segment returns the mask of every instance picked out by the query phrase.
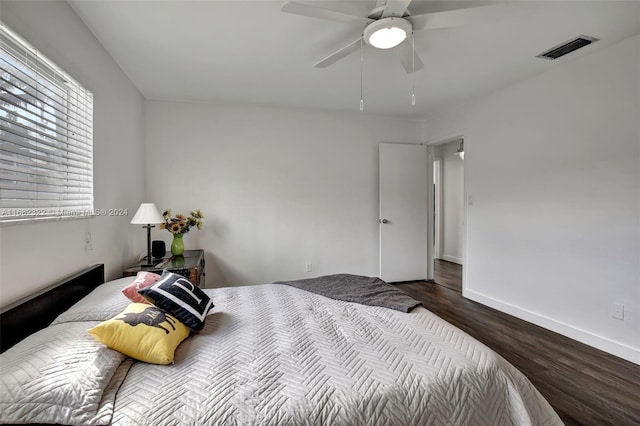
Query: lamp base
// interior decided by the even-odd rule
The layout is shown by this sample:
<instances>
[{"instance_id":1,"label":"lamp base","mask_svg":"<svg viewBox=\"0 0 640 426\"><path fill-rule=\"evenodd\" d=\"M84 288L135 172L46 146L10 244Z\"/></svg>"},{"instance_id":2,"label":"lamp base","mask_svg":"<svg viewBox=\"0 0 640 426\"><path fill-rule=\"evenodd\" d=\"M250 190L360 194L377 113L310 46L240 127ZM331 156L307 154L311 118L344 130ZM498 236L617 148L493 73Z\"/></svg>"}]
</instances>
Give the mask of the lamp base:
<instances>
[{"instance_id":1,"label":"lamp base","mask_svg":"<svg viewBox=\"0 0 640 426\"><path fill-rule=\"evenodd\" d=\"M149 263L147 256L143 256L145 257L141 258L138 264L139 267L153 267L154 265L158 263L153 258Z\"/></svg>"},{"instance_id":2,"label":"lamp base","mask_svg":"<svg viewBox=\"0 0 640 426\"><path fill-rule=\"evenodd\" d=\"M151 228L155 227L155 225L148 224L142 227L147 229L147 255L145 259L147 260L147 264L140 266L144 266L148 267L153 266L155 265L151 262Z\"/></svg>"}]
</instances>

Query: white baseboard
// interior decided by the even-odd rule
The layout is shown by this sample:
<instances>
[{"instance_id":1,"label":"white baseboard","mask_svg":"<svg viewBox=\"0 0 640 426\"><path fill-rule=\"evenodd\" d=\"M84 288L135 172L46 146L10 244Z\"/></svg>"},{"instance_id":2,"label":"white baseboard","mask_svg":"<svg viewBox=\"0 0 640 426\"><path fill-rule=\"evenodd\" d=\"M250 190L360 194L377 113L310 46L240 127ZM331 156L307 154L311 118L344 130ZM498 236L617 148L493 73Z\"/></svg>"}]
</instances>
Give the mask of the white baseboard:
<instances>
[{"instance_id":1,"label":"white baseboard","mask_svg":"<svg viewBox=\"0 0 640 426\"><path fill-rule=\"evenodd\" d=\"M640 348L635 348L575 327L556 320L501 301L470 290L463 290L463 296L470 299L513 316L563 335L631 362L640 365Z\"/></svg>"},{"instance_id":2,"label":"white baseboard","mask_svg":"<svg viewBox=\"0 0 640 426\"><path fill-rule=\"evenodd\" d=\"M463 259L461 258L456 257L448 255L443 255L442 254L441 259L451 262L461 265L463 265Z\"/></svg>"}]
</instances>

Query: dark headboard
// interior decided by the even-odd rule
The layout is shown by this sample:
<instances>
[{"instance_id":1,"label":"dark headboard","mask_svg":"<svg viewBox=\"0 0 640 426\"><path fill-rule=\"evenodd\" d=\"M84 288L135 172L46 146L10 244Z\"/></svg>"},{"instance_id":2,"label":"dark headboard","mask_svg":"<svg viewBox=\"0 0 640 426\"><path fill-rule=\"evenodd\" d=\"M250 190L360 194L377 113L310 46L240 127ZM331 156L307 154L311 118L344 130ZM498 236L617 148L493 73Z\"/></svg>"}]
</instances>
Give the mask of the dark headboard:
<instances>
[{"instance_id":1,"label":"dark headboard","mask_svg":"<svg viewBox=\"0 0 640 426\"><path fill-rule=\"evenodd\" d=\"M34 295L30 296L4 308L0 313L0 353L5 351L31 334L46 327L61 313L65 311L87 294L104 282L104 264L97 264L64 279Z\"/></svg>"}]
</instances>

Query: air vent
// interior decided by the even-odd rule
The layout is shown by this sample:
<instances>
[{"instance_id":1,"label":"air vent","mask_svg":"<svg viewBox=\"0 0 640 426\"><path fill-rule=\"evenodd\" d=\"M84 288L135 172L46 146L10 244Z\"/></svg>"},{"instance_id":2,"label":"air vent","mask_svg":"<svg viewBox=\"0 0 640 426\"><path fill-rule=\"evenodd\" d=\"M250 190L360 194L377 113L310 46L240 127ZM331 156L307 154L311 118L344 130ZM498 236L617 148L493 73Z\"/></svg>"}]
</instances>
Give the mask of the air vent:
<instances>
[{"instance_id":1,"label":"air vent","mask_svg":"<svg viewBox=\"0 0 640 426\"><path fill-rule=\"evenodd\" d=\"M582 35L554 47L536 56L536 57L550 60L554 60L565 55L599 40L599 39L592 37Z\"/></svg>"}]
</instances>

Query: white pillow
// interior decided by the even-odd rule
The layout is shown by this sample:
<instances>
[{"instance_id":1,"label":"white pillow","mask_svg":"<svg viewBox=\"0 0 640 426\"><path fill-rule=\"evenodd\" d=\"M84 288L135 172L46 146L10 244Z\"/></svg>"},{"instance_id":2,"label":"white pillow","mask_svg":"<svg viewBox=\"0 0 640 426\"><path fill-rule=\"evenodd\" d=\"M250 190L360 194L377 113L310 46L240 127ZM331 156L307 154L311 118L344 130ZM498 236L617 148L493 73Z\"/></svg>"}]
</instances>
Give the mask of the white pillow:
<instances>
[{"instance_id":1,"label":"white pillow","mask_svg":"<svg viewBox=\"0 0 640 426\"><path fill-rule=\"evenodd\" d=\"M131 301L120 292L135 280L136 276L130 276L107 282L99 286L86 296L56 318L51 325L65 322L88 321L104 321L109 319L123 311Z\"/></svg>"},{"instance_id":2,"label":"white pillow","mask_svg":"<svg viewBox=\"0 0 640 426\"><path fill-rule=\"evenodd\" d=\"M103 346L85 331L97 322L75 322L50 326L33 334L0 355L0 424L31 423L86 424L106 424L110 422L116 393L131 365L123 354Z\"/></svg>"}]
</instances>

